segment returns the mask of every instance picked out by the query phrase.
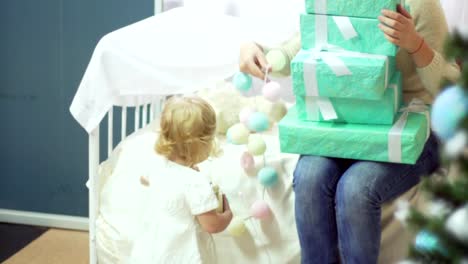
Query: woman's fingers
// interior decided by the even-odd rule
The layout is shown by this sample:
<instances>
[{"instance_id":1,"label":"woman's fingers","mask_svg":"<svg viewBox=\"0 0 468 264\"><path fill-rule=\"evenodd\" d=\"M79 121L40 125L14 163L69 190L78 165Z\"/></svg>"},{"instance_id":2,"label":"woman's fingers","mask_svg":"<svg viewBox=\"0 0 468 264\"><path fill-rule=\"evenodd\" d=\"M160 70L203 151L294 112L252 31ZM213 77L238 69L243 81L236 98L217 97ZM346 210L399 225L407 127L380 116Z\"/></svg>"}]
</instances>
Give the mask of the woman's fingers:
<instances>
[{"instance_id":1,"label":"woman's fingers","mask_svg":"<svg viewBox=\"0 0 468 264\"><path fill-rule=\"evenodd\" d=\"M379 21L388 26L394 29L401 31L403 28L404 27L403 24L396 20L383 16L380 16L378 17Z\"/></svg>"},{"instance_id":2,"label":"woman's fingers","mask_svg":"<svg viewBox=\"0 0 468 264\"><path fill-rule=\"evenodd\" d=\"M262 79L264 78L264 74L262 70L259 65L258 66L256 62L255 64L255 59L253 59L253 60L249 62L248 69L248 73L249 73L254 76L260 79Z\"/></svg>"},{"instance_id":3,"label":"woman's fingers","mask_svg":"<svg viewBox=\"0 0 468 264\"><path fill-rule=\"evenodd\" d=\"M391 36L392 38L399 39L400 32L392 28L382 24L379 24L379 28L387 35Z\"/></svg>"},{"instance_id":4,"label":"woman's fingers","mask_svg":"<svg viewBox=\"0 0 468 264\"><path fill-rule=\"evenodd\" d=\"M400 5L402 4L398 4L397 7L397 12L401 14L407 18L410 19L412 19L412 17L406 9L402 6Z\"/></svg>"},{"instance_id":5,"label":"woman's fingers","mask_svg":"<svg viewBox=\"0 0 468 264\"><path fill-rule=\"evenodd\" d=\"M381 12L382 15L389 18L397 21L402 24L406 24L407 20L407 18L403 15L396 12L384 9Z\"/></svg>"},{"instance_id":6,"label":"woman's fingers","mask_svg":"<svg viewBox=\"0 0 468 264\"><path fill-rule=\"evenodd\" d=\"M258 63L259 68L263 70L267 69L268 67L268 63L264 54L262 53L264 52L261 52L257 54L256 59Z\"/></svg>"},{"instance_id":7,"label":"woman's fingers","mask_svg":"<svg viewBox=\"0 0 468 264\"><path fill-rule=\"evenodd\" d=\"M400 43L401 42L397 39L392 37L392 36L385 34L384 35L384 36L387 40L396 45L399 45Z\"/></svg>"}]
</instances>

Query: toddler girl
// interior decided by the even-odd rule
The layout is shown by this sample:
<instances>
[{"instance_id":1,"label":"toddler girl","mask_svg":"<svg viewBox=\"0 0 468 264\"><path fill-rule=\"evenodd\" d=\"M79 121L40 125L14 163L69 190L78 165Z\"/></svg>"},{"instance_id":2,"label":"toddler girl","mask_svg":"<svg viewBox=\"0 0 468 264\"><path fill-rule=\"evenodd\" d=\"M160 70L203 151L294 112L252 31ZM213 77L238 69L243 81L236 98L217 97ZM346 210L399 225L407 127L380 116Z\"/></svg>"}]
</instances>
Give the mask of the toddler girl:
<instances>
[{"instance_id":1,"label":"toddler girl","mask_svg":"<svg viewBox=\"0 0 468 264\"><path fill-rule=\"evenodd\" d=\"M160 125L160 134L155 146L154 170L142 182L150 188L150 197L148 203L148 209L144 217L141 231L136 237L130 261L137 264L154 263L215 263L213 243L210 234L223 231L228 225L233 217L226 199L223 197L223 213L217 213L218 201L208 179L201 174L196 165L208 158L215 149L214 144L216 125L216 119L214 110L207 102L198 97L173 97L166 102L161 116Z\"/></svg>"}]
</instances>

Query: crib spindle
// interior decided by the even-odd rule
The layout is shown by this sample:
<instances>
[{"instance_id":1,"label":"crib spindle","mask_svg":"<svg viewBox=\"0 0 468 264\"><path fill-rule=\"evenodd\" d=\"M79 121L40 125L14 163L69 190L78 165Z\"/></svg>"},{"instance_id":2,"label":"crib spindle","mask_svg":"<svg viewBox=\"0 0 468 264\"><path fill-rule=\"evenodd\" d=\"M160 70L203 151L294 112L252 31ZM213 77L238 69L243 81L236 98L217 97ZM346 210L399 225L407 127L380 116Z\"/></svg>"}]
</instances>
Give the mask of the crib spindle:
<instances>
[{"instance_id":1,"label":"crib spindle","mask_svg":"<svg viewBox=\"0 0 468 264\"><path fill-rule=\"evenodd\" d=\"M108 113L108 156L109 158L111 154L113 149L113 108L112 106Z\"/></svg>"},{"instance_id":2,"label":"crib spindle","mask_svg":"<svg viewBox=\"0 0 468 264\"><path fill-rule=\"evenodd\" d=\"M150 105L150 122L154 120L155 114L155 102L152 102Z\"/></svg>"},{"instance_id":3,"label":"crib spindle","mask_svg":"<svg viewBox=\"0 0 468 264\"><path fill-rule=\"evenodd\" d=\"M99 134L99 125L96 129L89 134L89 147L88 152L89 170L89 211L89 238L90 260L90 264L97 264L96 239L96 220L98 212L99 197L97 188L99 180L98 167L99 169L99 151L100 145Z\"/></svg>"},{"instance_id":4,"label":"crib spindle","mask_svg":"<svg viewBox=\"0 0 468 264\"><path fill-rule=\"evenodd\" d=\"M140 115L140 106L136 106L135 109L135 113L134 126L134 130L135 132L138 131L139 127Z\"/></svg>"},{"instance_id":5,"label":"crib spindle","mask_svg":"<svg viewBox=\"0 0 468 264\"><path fill-rule=\"evenodd\" d=\"M147 119L148 115L148 106L149 105L145 104L141 107L143 107L142 112L142 127L143 127L148 123Z\"/></svg>"},{"instance_id":6,"label":"crib spindle","mask_svg":"<svg viewBox=\"0 0 468 264\"><path fill-rule=\"evenodd\" d=\"M121 120L121 141L123 141L124 140L126 136L127 122L127 107L123 106L125 107L122 107Z\"/></svg>"}]
</instances>

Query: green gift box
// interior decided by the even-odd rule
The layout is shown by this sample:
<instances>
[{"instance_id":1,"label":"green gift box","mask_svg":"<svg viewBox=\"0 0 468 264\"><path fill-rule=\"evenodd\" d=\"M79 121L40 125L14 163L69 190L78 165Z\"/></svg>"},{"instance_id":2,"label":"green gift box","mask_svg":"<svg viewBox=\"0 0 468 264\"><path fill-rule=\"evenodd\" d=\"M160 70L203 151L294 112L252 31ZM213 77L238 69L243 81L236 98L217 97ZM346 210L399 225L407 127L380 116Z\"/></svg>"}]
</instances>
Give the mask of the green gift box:
<instances>
[{"instance_id":1,"label":"green gift box","mask_svg":"<svg viewBox=\"0 0 468 264\"><path fill-rule=\"evenodd\" d=\"M313 96L363 99L372 100L381 100L390 79L396 70L395 63L395 57L353 52L340 52L305 50L301 50L291 62L291 73L293 84L293 88L295 96Z\"/></svg>"},{"instance_id":2,"label":"green gift box","mask_svg":"<svg viewBox=\"0 0 468 264\"><path fill-rule=\"evenodd\" d=\"M375 18L379 16L382 9L387 9L391 10L396 11L396 5L402 1L400 0L362 0L358 1L342 0L334 0L330 1L324 0L306 0L306 12L311 13L331 15L348 16L356 17Z\"/></svg>"},{"instance_id":3,"label":"green gift box","mask_svg":"<svg viewBox=\"0 0 468 264\"><path fill-rule=\"evenodd\" d=\"M345 50L390 56L395 56L398 49L398 47L390 42L385 38L384 33L378 28L379 20L375 19L337 16L332 16L312 14L302 14L300 19L301 43L303 49L310 49L327 45L337 46Z\"/></svg>"},{"instance_id":4,"label":"green gift box","mask_svg":"<svg viewBox=\"0 0 468 264\"><path fill-rule=\"evenodd\" d=\"M358 99L336 98L328 98L335 111L337 117L336 119L326 120L320 110L320 101L324 98L309 96L296 96L296 104L298 115L301 120L312 121L336 122L362 124L372 124L389 125L393 124L396 113L400 107L402 102L402 95L401 74L397 71L392 78L381 100L368 100Z\"/></svg>"},{"instance_id":5,"label":"green gift box","mask_svg":"<svg viewBox=\"0 0 468 264\"><path fill-rule=\"evenodd\" d=\"M429 115L429 110L422 102L418 101L416 103L412 102L408 107L402 108L403 112L398 114L398 118L394 125L372 125L337 123L305 121L299 120L296 107L291 108L286 116L280 121L279 126L280 147L282 152L321 156L365 160L411 164L415 164L421 153L430 132Z\"/></svg>"}]
</instances>

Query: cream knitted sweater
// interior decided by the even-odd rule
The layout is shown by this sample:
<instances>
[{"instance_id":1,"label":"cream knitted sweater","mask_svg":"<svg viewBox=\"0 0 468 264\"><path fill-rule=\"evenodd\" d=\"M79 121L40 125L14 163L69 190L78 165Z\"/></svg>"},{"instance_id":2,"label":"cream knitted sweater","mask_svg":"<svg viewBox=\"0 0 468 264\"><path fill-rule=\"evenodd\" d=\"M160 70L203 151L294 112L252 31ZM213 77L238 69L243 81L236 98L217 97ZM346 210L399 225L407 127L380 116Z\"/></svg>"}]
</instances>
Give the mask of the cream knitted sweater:
<instances>
[{"instance_id":1,"label":"cream knitted sweater","mask_svg":"<svg viewBox=\"0 0 468 264\"><path fill-rule=\"evenodd\" d=\"M456 64L447 62L441 54L443 49L443 45L448 31L446 20L442 9L439 0L405 0L412 15L416 30L424 39L429 46L434 50L435 55L430 64L422 68L417 68L413 61L411 55L401 48L396 55L397 70L401 71L403 79L403 89L404 99L406 103L415 98L420 98L430 105L440 90L441 79L445 78L455 81L460 75L459 69ZM290 75L290 62L300 49L300 35L298 33L278 47L283 53L287 59L287 66L276 74L283 75ZM271 48L264 47L265 52Z\"/></svg>"}]
</instances>

